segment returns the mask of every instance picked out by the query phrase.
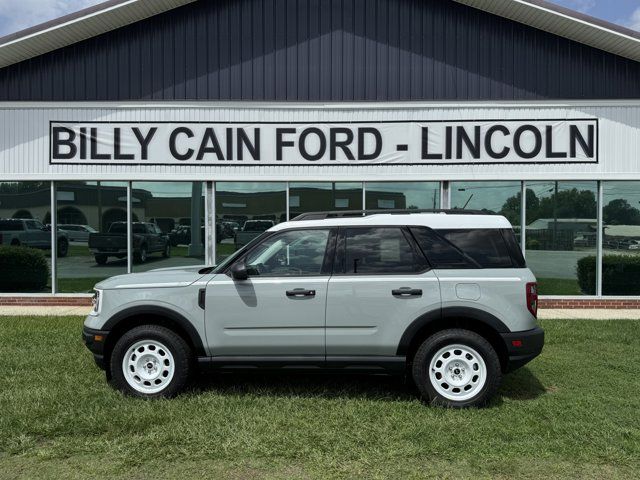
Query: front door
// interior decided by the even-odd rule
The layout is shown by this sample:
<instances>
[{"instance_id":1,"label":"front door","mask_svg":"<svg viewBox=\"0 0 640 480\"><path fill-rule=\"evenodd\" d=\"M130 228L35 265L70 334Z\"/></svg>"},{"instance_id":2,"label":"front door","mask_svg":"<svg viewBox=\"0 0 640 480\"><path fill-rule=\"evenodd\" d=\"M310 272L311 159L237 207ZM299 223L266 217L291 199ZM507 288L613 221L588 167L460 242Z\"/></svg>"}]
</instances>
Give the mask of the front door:
<instances>
[{"instance_id":1,"label":"front door","mask_svg":"<svg viewBox=\"0 0 640 480\"><path fill-rule=\"evenodd\" d=\"M325 314L327 289L331 268L332 255L330 246L335 242L335 231L326 229L311 229L287 230L269 236L236 261L245 263L249 276L248 280L235 280L223 273L217 275L208 283L206 291L206 320L207 340L213 356L314 356L324 361L325 349Z\"/></svg>"},{"instance_id":2,"label":"front door","mask_svg":"<svg viewBox=\"0 0 640 480\"><path fill-rule=\"evenodd\" d=\"M339 230L336 261L333 275L329 283L327 314L327 361L332 357L385 356L395 356L401 336L413 321L425 314L439 316L441 304L439 280L429 268L427 262L407 228L386 227L346 227Z\"/></svg>"}]
</instances>

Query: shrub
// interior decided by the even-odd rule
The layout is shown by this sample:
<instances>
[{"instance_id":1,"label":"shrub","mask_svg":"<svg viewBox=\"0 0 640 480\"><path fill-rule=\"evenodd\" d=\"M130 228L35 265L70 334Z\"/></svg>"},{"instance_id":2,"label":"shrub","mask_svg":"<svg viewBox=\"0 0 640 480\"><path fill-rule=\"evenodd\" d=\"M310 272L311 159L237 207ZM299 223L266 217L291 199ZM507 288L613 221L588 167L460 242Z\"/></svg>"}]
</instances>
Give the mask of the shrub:
<instances>
[{"instance_id":1,"label":"shrub","mask_svg":"<svg viewBox=\"0 0 640 480\"><path fill-rule=\"evenodd\" d=\"M11 291L15 292L22 291L38 291L44 289L47 284L49 276L49 268L44 253L38 250L21 246L0 246L0 291L6 292Z\"/></svg>"},{"instance_id":2,"label":"shrub","mask_svg":"<svg viewBox=\"0 0 640 480\"><path fill-rule=\"evenodd\" d=\"M640 294L640 255L619 255L604 255L603 260L602 274L603 276L603 295L636 295ZM579 260L577 268L578 282L583 293L593 295L596 290L596 256L588 256Z\"/></svg>"}]
</instances>

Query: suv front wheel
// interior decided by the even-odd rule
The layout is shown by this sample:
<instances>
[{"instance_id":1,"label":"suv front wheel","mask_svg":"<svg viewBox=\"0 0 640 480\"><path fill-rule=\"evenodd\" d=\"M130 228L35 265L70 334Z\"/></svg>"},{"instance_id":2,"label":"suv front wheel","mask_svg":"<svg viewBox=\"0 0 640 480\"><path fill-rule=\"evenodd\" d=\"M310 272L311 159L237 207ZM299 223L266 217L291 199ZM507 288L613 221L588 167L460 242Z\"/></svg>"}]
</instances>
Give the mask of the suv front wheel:
<instances>
[{"instance_id":1,"label":"suv front wheel","mask_svg":"<svg viewBox=\"0 0 640 480\"><path fill-rule=\"evenodd\" d=\"M143 398L172 397L179 393L185 386L189 378L191 367L191 352L184 339L172 331L164 327L156 325L145 325L134 328L123 335L117 342L113 350L110 362L111 380L114 386L126 394Z\"/></svg>"},{"instance_id":2,"label":"suv front wheel","mask_svg":"<svg viewBox=\"0 0 640 480\"><path fill-rule=\"evenodd\" d=\"M438 332L426 339L418 349L413 360L413 379L424 398L434 404L452 408L477 407L485 405L498 389L502 376L499 358L491 345L486 339L474 332L462 329L450 329Z\"/></svg>"}]
</instances>

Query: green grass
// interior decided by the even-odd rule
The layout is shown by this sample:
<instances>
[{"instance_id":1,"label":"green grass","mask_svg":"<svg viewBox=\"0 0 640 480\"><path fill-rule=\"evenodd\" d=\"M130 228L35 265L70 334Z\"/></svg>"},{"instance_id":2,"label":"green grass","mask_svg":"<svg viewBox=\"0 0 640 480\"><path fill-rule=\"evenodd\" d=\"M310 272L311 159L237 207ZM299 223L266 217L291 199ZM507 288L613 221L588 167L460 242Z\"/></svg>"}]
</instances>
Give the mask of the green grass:
<instances>
[{"instance_id":1,"label":"green grass","mask_svg":"<svg viewBox=\"0 0 640 480\"><path fill-rule=\"evenodd\" d=\"M365 377L296 375L229 375L198 383L187 393L171 401L149 401L127 398L111 389L80 342L81 318L13 318L0 317L0 478L404 478L636 478L640 469L640 376L636 373L640 358L637 321L546 321L547 341L543 354L530 365L506 377L498 396L487 409L458 411L424 406L417 398L413 389L398 379L379 376Z\"/></svg>"},{"instance_id":2,"label":"green grass","mask_svg":"<svg viewBox=\"0 0 640 480\"><path fill-rule=\"evenodd\" d=\"M540 295L583 295L578 284L577 280L573 279L545 278L537 278L538 286L538 291Z\"/></svg>"},{"instance_id":3,"label":"green grass","mask_svg":"<svg viewBox=\"0 0 640 480\"><path fill-rule=\"evenodd\" d=\"M65 293L92 293L94 285L108 277L106 275L102 277L74 278L58 278L58 291Z\"/></svg>"}]
</instances>

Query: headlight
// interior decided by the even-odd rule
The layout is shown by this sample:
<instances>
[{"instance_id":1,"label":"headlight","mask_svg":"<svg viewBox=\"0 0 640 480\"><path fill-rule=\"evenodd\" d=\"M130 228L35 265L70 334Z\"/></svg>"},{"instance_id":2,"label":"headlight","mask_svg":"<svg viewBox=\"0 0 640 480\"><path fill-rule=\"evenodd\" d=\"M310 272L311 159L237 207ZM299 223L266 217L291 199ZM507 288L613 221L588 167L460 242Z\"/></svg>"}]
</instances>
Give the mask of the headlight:
<instances>
[{"instance_id":1,"label":"headlight","mask_svg":"<svg viewBox=\"0 0 640 480\"><path fill-rule=\"evenodd\" d=\"M99 290L94 290L94 294L92 298L92 309L90 313L90 314L94 315L98 315L100 313L101 303L101 293L103 293Z\"/></svg>"}]
</instances>

